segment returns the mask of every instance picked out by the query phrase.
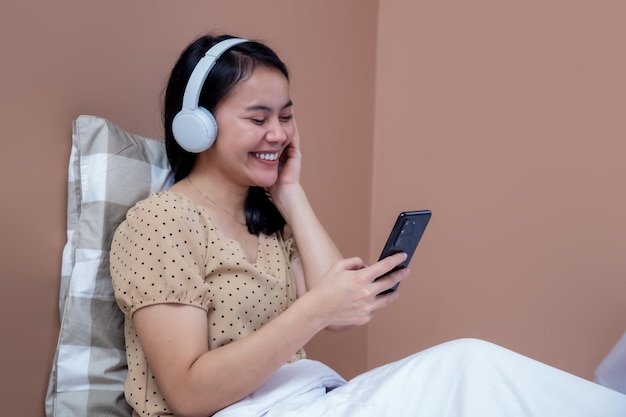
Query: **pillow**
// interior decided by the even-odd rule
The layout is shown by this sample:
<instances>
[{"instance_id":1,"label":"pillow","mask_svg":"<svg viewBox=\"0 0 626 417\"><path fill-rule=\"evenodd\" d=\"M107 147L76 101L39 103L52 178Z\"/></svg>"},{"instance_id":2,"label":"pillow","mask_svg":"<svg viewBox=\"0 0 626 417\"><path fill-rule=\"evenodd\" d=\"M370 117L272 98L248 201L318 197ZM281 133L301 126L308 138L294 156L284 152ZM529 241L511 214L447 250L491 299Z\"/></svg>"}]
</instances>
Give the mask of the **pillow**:
<instances>
[{"instance_id":1,"label":"pillow","mask_svg":"<svg viewBox=\"0 0 626 417\"><path fill-rule=\"evenodd\" d=\"M131 411L124 398L123 391L127 371L123 330L124 318L115 301L109 270L109 253L112 237L130 207L153 192L164 190L173 183L173 176L168 163L163 142L131 134L110 121L99 117L82 115L74 121L68 175L67 242L63 250L59 305L61 323L59 337L46 396L46 416L69 416L131 416Z\"/></svg>"}]
</instances>

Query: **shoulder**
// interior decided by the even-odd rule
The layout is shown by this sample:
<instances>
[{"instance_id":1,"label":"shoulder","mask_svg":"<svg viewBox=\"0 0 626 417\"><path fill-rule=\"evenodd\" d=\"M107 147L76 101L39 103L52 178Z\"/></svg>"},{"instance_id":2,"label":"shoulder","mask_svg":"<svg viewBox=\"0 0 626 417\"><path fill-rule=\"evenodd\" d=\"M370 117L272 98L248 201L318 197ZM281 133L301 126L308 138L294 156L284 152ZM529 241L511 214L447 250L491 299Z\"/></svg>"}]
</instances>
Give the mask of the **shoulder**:
<instances>
[{"instance_id":1,"label":"shoulder","mask_svg":"<svg viewBox=\"0 0 626 417\"><path fill-rule=\"evenodd\" d=\"M132 234L143 240L153 237L161 237L176 234L181 236L186 235L192 235L198 238L207 234L213 227L210 218L204 213L202 209L197 207L194 202L182 195L168 191L154 193L145 199L138 202L128 210L126 217L118 229L116 233Z\"/></svg>"},{"instance_id":2,"label":"shoulder","mask_svg":"<svg viewBox=\"0 0 626 417\"><path fill-rule=\"evenodd\" d=\"M198 209L192 201L181 195L170 191L154 192L145 199L138 202L128 211L127 215L142 217L151 214L153 215L161 213L172 213L176 214L191 213L198 214Z\"/></svg>"},{"instance_id":3,"label":"shoulder","mask_svg":"<svg viewBox=\"0 0 626 417\"><path fill-rule=\"evenodd\" d=\"M195 223L205 226L210 220L198 206L192 201L183 195L168 191L153 193L147 198L138 202L127 212L126 219L127 222L140 221L142 222L153 223L157 220L172 222Z\"/></svg>"}]
</instances>

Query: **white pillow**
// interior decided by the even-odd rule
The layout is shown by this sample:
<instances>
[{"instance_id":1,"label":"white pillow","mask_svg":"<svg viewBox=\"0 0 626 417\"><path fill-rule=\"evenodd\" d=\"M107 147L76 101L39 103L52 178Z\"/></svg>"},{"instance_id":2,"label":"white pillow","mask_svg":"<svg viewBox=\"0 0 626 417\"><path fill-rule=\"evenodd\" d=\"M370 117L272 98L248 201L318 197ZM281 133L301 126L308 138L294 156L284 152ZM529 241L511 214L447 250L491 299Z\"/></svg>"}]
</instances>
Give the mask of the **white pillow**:
<instances>
[{"instance_id":1,"label":"white pillow","mask_svg":"<svg viewBox=\"0 0 626 417\"><path fill-rule=\"evenodd\" d=\"M123 329L124 318L115 301L109 270L109 250L113 235L129 208L152 192L164 190L173 183L173 176L168 163L163 142L131 134L106 119L83 115L74 120L68 179L67 242L63 251L59 307L61 318L61 328L46 397L46 415L62 417L131 416L131 411L123 396L124 381L127 372Z\"/></svg>"}]
</instances>

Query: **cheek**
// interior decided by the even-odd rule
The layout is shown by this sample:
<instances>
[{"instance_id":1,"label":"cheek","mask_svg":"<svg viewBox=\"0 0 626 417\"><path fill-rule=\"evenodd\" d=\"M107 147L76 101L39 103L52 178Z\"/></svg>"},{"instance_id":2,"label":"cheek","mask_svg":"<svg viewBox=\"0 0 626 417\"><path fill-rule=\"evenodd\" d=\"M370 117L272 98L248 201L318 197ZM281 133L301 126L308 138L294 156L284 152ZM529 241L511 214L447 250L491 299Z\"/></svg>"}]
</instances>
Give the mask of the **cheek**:
<instances>
[{"instance_id":1,"label":"cheek","mask_svg":"<svg viewBox=\"0 0 626 417\"><path fill-rule=\"evenodd\" d=\"M287 137L290 142L292 141L295 133L295 125L292 123L290 123L285 126L284 127L283 129Z\"/></svg>"}]
</instances>

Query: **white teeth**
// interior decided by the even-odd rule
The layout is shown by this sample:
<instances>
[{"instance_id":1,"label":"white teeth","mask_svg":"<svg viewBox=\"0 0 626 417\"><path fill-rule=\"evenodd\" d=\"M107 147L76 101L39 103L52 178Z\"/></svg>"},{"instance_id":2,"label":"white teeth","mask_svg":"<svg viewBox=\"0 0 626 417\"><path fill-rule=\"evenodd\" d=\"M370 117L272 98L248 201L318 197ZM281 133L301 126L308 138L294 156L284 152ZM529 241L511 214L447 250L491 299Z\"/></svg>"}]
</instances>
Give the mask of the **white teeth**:
<instances>
[{"instance_id":1,"label":"white teeth","mask_svg":"<svg viewBox=\"0 0 626 417\"><path fill-rule=\"evenodd\" d=\"M255 153L254 156L260 159L271 161L276 160L278 157L278 153L267 154Z\"/></svg>"}]
</instances>

